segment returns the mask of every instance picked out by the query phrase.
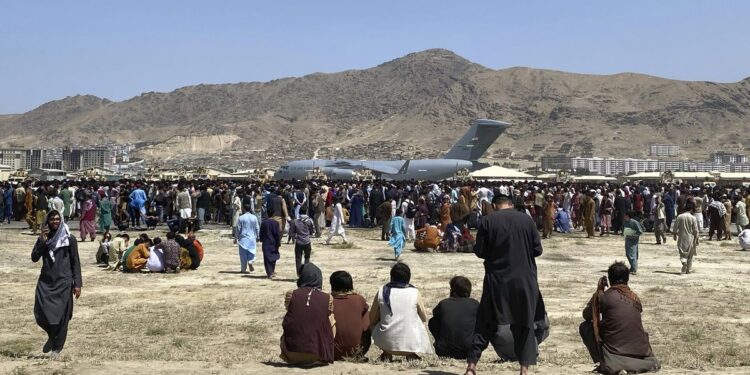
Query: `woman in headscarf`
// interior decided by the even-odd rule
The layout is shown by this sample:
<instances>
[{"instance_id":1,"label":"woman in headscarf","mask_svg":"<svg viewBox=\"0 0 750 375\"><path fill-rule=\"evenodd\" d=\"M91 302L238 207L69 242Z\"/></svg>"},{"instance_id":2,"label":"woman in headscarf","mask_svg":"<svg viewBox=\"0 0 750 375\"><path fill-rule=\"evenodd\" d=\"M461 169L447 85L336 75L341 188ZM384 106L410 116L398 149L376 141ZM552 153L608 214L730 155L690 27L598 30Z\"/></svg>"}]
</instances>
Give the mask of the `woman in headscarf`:
<instances>
[{"instance_id":1,"label":"woman in headscarf","mask_svg":"<svg viewBox=\"0 0 750 375\"><path fill-rule=\"evenodd\" d=\"M96 215L96 209L95 198L92 192L82 204L80 223L79 222L81 241L84 242L87 235L91 238L91 241L94 241L96 233L95 221Z\"/></svg>"},{"instance_id":2,"label":"woman in headscarf","mask_svg":"<svg viewBox=\"0 0 750 375\"><path fill-rule=\"evenodd\" d=\"M333 363L334 357L335 319L333 313L333 298L329 294L322 292L322 274L319 268L312 263L307 263L302 266L296 289L286 293L285 298L286 314L282 323L283 333L280 341L281 357L288 364L305 365L320 363Z\"/></svg>"},{"instance_id":3,"label":"woman in headscarf","mask_svg":"<svg viewBox=\"0 0 750 375\"><path fill-rule=\"evenodd\" d=\"M390 237L389 244L394 250L395 259L397 262L401 254L405 245L405 238L404 234L406 230L406 226L405 222L403 218L401 209L396 209L396 216L391 219L390 224Z\"/></svg>"},{"instance_id":4,"label":"woman in headscarf","mask_svg":"<svg viewBox=\"0 0 750 375\"><path fill-rule=\"evenodd\" d=\"M413 285L409 284L411 274L408 266L403 263L395 263L390 272L390 282L379 290L373 302L370 312L370 321L372 325L372 335L374 342L383 352L380 358L383 361L391 361L394 355L406 356L407 361L420 359L417 353L432 353L433 349L424 324L427 320L427 315L419 292Z\"/></svg>"},{"instance_id":5,"label":"woman in headscarf","mask_svg":"<svg viewBox=\"0 0 750 375\"><path fill-rule=\"evenodd\" d=\"M80 298L82 282L77 244L76 238L70 234L68 226L62 222L61 214L55 209L48 214L40 236L37 240L31 253L31 261L36 262L43 258L43 263L37 285L35 296L34 315L37 323L48 335L48 339L43 348L44 353L51 352L51 358L57 358L65 343L67 335L69 321L72 317L73 309L73 297Z\"/></svg>"}]
</instances>

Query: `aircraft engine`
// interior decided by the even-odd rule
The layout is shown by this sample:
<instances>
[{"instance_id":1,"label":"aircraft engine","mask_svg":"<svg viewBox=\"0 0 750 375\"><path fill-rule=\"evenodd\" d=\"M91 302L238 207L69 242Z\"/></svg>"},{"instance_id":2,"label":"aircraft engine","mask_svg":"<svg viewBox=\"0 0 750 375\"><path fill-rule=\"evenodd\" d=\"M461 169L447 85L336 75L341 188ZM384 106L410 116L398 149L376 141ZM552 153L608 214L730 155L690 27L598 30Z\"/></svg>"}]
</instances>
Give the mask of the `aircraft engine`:
<instances>
[{"instance_id":1,"label":"aircraft engine","mask_svg":"<svg viewBox=\"0 0 750 375\"><path fill-rule=\"evenodd\" d=\"M349 169L333 168L326 168L325 172L327 176L331 179L338 180L338 179L343 180L349 180L354 179L355 175L355 171Z\"/></svg>"}]
</instances>

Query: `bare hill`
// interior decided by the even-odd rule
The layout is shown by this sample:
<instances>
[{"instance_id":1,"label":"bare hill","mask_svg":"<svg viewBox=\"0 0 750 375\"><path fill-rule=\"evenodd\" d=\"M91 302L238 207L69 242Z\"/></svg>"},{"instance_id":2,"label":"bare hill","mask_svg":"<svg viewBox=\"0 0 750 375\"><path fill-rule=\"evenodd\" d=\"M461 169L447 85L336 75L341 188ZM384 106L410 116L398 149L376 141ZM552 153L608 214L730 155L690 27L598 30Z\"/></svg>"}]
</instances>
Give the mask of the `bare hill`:
<instances>
[{"instance_id":1,"label":"bare hill","mask_svg":"<svg viewBox=\"0 0 750 375\"><path fill-rule=\"evenodd\" d=\"M708 151L716 149L743 151L748 146L741 136L750 130L750 79L735 83L685 82L629 73L606 76L587 75L526 68L493 70L471 62L447 50L434 49L408 55L369 69L274 80L270 82L188 86L168 93L148 93L120 102L89 96L75 96L47 103L25 114L0 117L3 143L46 144L95 143L104 140L141 142L148 141L164 142L174 137L194 137L190 151L217 151L216 143L228 143L225 148L270 148L288 143L343 146L374 143L381 140L396 140L438 153L448 148L464 130L470 118L489 117L513 122L516 126L499 140L494 148L508 148L519 154L529 154L534 144L546 145L544 153L554 154L563 143L592 143L596 155L644 156L648 142L667 142L680 144L690 157L705 157ZM169 146L162 150L162 155L186 151Z\"/></svg>"}]
</instances>

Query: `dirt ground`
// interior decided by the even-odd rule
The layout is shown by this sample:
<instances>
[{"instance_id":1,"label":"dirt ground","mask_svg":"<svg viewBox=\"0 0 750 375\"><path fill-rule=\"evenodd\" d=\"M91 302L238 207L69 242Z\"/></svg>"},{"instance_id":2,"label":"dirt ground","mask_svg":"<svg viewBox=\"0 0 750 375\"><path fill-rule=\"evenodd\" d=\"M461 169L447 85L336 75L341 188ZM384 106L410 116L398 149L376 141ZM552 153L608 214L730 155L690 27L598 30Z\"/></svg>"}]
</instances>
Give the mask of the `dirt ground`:
<instances>
[{"instance_id":1,"label":"dirt ground","mask_svg":"<svg viewBox=\"0 0 750 375\"><path fill-rule=\"evenodd\" d=\"M15 225L0 228L0 373L25 374L173 373L202 374L262 373L359 374L401 373L430 375L463 373L464 362L426 356L421 361L384 364L376 360L380 352L374 345L368 354L369 363L338 362L330 366L306 369L285 366L278 357L284 292L296 286L292 245L283 245L277 269L280 278L272 281L263 277L261 260L254 274L240 275L238 255L225 228L207 229L198 234L207 251L200 270L173 274L124 274L105 271L95 265L96 243L87 242L79 244L84 284L81 299L77 301L62 361L50 361L40 353L46 336L33 319L34 289L40 266L31 262L29 256L35 237ZM741 252L735 241L701 243L693 275L679 275L680 265L674 241L658 247L651 233L641 239L639 275L631 278L631 285L644 304L644 322L656 354L664 364L663 374L721 373L726 374L750 374L750 304L744 296L750 292L750 252ZM577 333L583 307L595 289L597 280L614 260L625 260L622 237L584 239L580 232L544 240L544 254L538 259L539 281L551 322L551 336L541 345L539 363L532 371L545 374L585 374L594 368ZM348 270L354 277L355 288L370 302L378 288L388 281L393 252L374 230L348 230L353 247L327 246L315 240L312 259L323 271L325 280L335 270ZM455 275L466 275L474 283L473 298L481 296L483 269L481 261L472 254L418 253L406 250L402 258L412 269L412 283L420 289L429 310L449 294L448 280ZM516 365L496 363L497 358L490 348L479 363L479 373L516 373ZM164 234L159 231L150 231L152 237Z\"/></svg>"}]
</instances>

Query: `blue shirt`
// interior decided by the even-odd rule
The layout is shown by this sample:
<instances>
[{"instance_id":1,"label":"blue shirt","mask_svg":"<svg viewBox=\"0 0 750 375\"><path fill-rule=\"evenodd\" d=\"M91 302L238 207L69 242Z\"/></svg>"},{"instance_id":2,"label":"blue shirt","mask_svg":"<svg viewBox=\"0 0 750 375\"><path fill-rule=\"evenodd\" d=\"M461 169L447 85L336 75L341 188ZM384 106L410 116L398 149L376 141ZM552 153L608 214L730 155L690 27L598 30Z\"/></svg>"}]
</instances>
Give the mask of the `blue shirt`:
<instances>
[{"instance_id":1,"label":"blue shirt","mask_svg":"<svg viewBox=\"0 0 750 375\"><path fill-rule=\"evenodd\" d=\"M249 212L246 212L239 217L236 226L235 237L241 249L254 253L256 249L256 241L259 236L259 224L255 215Z\"/></svg>"},{"instance_id":2,"label":"blue shirt","mask_svg":"<svg viewBox=\"0 0 750 375\"><path fill-rule=\"evenodd\" d=\"M131 203L130 204L132 207L140 209L144 207L147 198L145 192L141 189L139 188L134 190L130 193L129 198L131 199Z\"/></svg>"}]
</instances>

